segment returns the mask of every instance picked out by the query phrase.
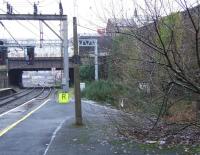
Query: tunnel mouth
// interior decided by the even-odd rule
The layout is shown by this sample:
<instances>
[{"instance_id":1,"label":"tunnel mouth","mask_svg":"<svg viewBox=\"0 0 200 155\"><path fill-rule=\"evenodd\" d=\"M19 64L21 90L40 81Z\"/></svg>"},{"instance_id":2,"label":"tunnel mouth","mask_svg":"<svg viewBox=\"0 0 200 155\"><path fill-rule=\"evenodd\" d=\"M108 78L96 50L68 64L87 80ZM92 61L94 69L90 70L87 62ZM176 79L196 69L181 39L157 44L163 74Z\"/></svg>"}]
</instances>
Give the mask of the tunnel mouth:
<instances>
[{"instance_id":1,"label":"tunnel mouth","mask_svg":"<svg viewBox=\"0 0 200 155\"><path fill-rule=\"evenodd\" d=\"M12 86L22 88L31 88L35 87L39 88L48 87L61 87L62 83L62 81L61 83L63 77L62 72L63 71L59 69L57 70L28 70L12 69L14 70L9 70L8 74L9 78L9 85ZM72 86L74 81L73 69L71 67L69 70L70 86Z\"/></svg>"},{"instance_id":2,"label":"tunnel mouth","mask_svg":"<svg viewBox=\"0 0 200 155\"><path fill-rule=\"evenodd\" d=\"M15 70L11 70L8 72L9 78L9 85L19 87L21 88L22 86L22 73L23 71L22 70L14 69Z\"/></svg>"}]
</instances>

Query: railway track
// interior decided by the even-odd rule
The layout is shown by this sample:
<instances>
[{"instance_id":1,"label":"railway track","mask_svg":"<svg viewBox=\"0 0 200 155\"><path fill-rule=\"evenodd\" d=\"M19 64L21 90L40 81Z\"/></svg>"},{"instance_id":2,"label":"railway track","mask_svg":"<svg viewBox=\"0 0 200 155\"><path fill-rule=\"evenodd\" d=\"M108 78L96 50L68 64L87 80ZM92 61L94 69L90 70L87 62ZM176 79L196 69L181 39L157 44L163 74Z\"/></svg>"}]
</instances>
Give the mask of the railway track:
<instances>
[{"instance_id":1,"label":"railway track","mask_svg":"<svg viewBox=\"0 0 200 155\"><path fill-rule=\"evenodd\" d=\"M42 100L46 99L50 96L52 92L52 88L50 87L48 87L49 90L48 91L45 95L44 93L44 96L39 97L40 95L36 97L36 100Z\"/></svg>"},{"instance_id":2,"label":"railway track","mask_svg":"<svg viewBox=\"0 0 200 155\"><path fill-rule=\"evenodd\" d=\"M34 88L30 90L31 89L27 89L14 94L3 98L0 98L0 113L2 113L6 111L17 107L27 102L34 100L34 99L38 101L44 100L50 96L52 92L52 88L49 87L47 88L44 87L40 89Z\"/></svg>"},{"instance_id":3,"label":"railway track","mask_svg":"<svg viewBox=\"0 0 200 155\"><path fill-rule=\"evenodd\" d=\"M12 102L14 102L23 97L28 95L29 94L33 93L35 89L34 87L33 89L29 90L25 90L18 93L16 93L12 95L10 95L6 97L0 99L0 107L1 107L8 104Z\"/></svg>"},{"instance_id":4,"label":"railway track","mask_svg":"<svg viewBox=\"0 0 200 155\"><path fill-rule=\"evenodd\" d=\"M28 88L23 90L10 95L3 97L0 98L0 101L2 101L8 98L16 96L20 94L22 94L31 89Z\"/></svg>"}]
</instances>

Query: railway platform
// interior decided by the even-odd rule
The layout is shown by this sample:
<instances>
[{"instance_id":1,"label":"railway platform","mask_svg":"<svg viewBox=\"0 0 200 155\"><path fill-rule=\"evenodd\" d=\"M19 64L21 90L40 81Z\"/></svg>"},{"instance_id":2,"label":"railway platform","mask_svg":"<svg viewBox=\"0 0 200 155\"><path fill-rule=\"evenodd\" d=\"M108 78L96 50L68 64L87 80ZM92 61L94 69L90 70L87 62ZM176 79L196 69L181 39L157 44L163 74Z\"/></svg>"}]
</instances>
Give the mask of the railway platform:
<instances>
[{"instance_id":1,"label":"railway platform","mask_svg":"<svg viewBox=\"0 0 200 155\"><path fill-rule=\"evenodd\" d=\"M63 105L57 103L53 94L51 96L42 100L35 98L15 108L0 114L0 155L84 155L128 155L158 154L162 154L161 150L152 150L148 151L141 149L137 143L126 139L118 135L116 125L109 119L111 115L116 117L119 111L92 103L88 101L82 101L83 120L84 124L82 127L74 125L75 120L74 116L75 108L73 99L69 104ZM172 151L168 154L172 155L177 153Z\"/></svg>"}]
</instances>

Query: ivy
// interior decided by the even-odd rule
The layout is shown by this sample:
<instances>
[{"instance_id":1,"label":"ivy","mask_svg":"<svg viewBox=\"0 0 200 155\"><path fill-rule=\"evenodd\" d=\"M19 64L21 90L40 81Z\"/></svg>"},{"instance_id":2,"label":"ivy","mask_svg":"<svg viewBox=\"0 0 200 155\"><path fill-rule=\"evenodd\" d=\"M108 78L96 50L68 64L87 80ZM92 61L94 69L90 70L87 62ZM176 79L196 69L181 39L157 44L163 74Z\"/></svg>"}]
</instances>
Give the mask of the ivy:
<instances>
[{"instance_id":1,"label":"ivy","mask_svg":"<svg viewBox=\"0 0 200 155\"><path fill-rule=\"evenodd\" d=\"M182 18L180 13L173 13L168 16L164 17L159 21L158 26L160 37L162 39L160 40L157 34L156 39L156 41L159 46L161 46L161 40L162 40L163 44L164 42L165 47L171 46L170 45L171 40L173 37L173 46L176 46L176 48L180 48L182 41L183 34L183 30L181 26L182 24Z\"/></svg>"}]
</instances>

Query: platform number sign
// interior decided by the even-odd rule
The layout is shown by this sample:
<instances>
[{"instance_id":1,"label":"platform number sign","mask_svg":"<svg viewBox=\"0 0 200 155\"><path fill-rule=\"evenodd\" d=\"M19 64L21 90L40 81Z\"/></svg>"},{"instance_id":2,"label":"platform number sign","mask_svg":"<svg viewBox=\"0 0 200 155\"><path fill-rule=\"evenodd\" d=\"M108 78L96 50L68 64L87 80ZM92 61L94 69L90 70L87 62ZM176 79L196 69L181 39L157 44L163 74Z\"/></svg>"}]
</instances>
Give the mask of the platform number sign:
<instances>
[{"instance_id":1,"label":"platform number sign","mask_svg":"<svg viewBox=\"0 0 200 155\"><path fill-rule=\"evenodd\" d=\"M61 104L65 104L69 103L69 99L70 101L69 97L69 93L61 92L58 94L58 102Z\"/></svg>"}]
</instances>

